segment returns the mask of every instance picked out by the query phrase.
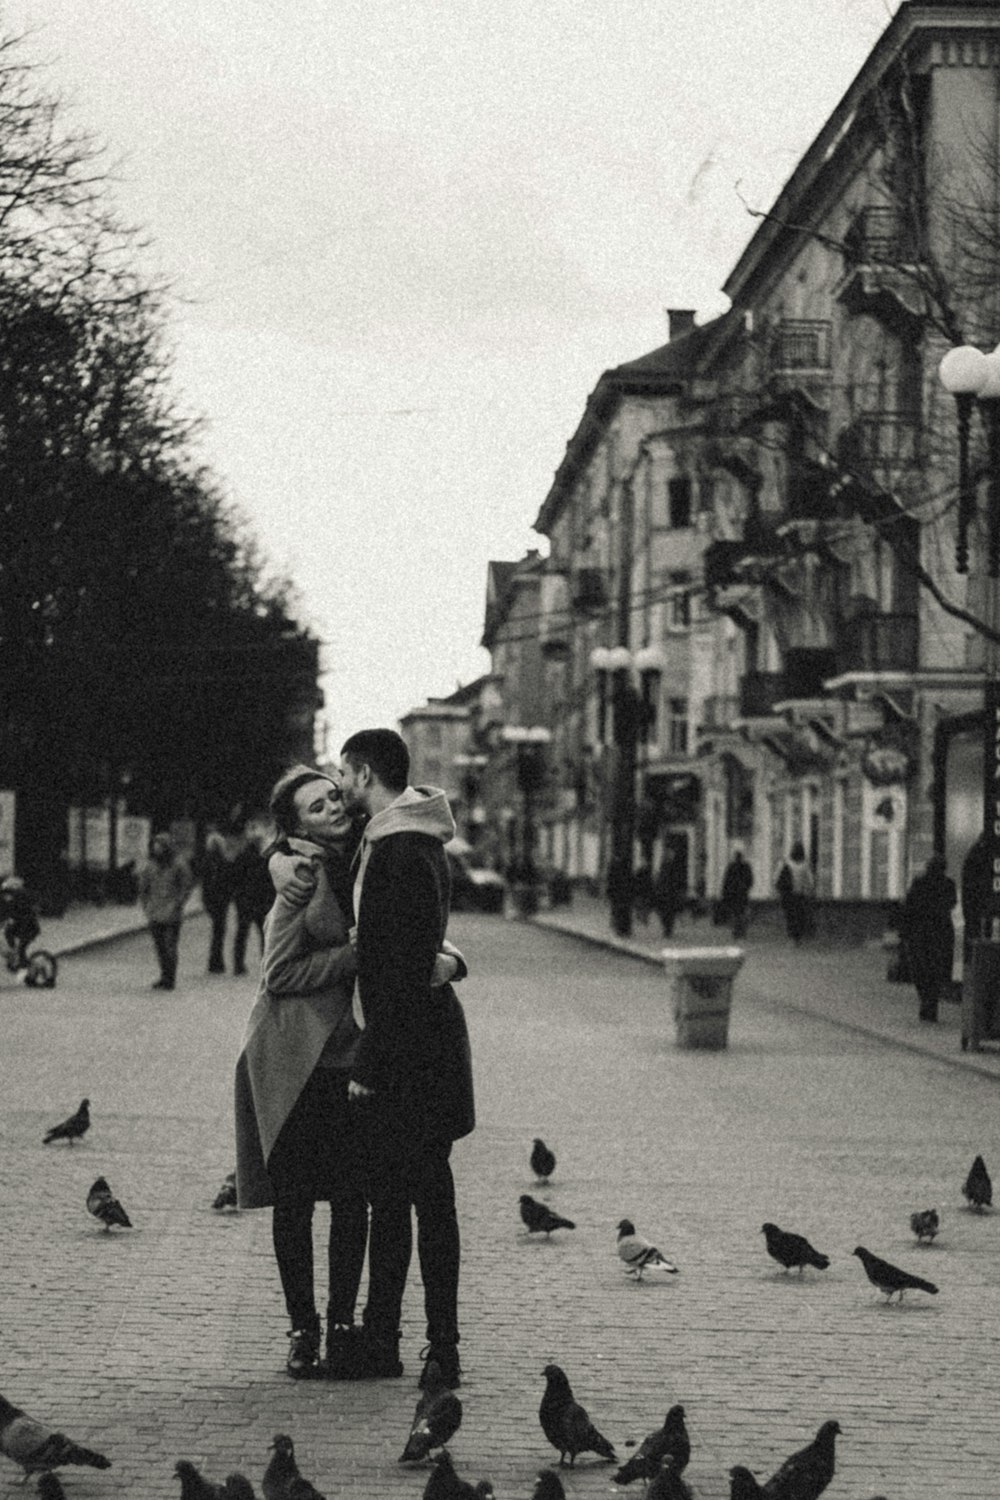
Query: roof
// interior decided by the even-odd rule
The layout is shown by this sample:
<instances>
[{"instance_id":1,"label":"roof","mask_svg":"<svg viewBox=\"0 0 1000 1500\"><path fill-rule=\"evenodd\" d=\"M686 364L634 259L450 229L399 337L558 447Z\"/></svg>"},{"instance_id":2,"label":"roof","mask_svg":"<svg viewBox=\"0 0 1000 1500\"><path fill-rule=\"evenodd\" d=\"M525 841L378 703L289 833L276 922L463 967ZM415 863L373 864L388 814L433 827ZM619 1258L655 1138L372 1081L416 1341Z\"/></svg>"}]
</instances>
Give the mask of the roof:
<instances>
[{"instance_id":1,"label":"roof","mask_svg":"<svg viewBox=\"0 0 1000 1500\"><path fill-rule=\"evenodd\" d=\"M480 645L491 650L498 630L507 617L517 586L524 581L536 581L544 569L545 561L537 550L532 549L520 560L513 562L492 560L488 562L487 591L484 630Z\"/></svg>"},{"instance_id":2,"label":"roof","mask_svg":"<svg viewBox=\"0 0 1000 1500\"><path fill-rule=\"evenodd\" d=\"M714 331L730 314L726 313L633 360L604 371L588 398L580 423L566 446L566 453L555 473L553 482L532 527L544 535L567 500L572 486L595 450L622 398L629 396L665 396L682 390L686 382L696 371L700 358Z\"/></svg>"}]
</instances>

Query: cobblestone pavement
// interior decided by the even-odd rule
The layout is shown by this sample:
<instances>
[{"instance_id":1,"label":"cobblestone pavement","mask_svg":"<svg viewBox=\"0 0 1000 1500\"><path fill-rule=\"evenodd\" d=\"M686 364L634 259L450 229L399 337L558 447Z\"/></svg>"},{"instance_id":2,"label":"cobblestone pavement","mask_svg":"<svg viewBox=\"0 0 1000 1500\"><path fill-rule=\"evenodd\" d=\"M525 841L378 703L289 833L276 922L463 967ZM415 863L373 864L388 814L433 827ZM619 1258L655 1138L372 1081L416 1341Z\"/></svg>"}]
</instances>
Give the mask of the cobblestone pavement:
<instances>
[{"instance_id":1,"label":"cobblestone pavement","mask_svg":"<svg viewBox=\"0 0 1000 1500\"><path fill-rule=\"evenodd\" d=\"M555 1359L621 1455L681 1400L693 1441L689 1478L698 1500L726 1497L729 1466L744 1461L763 1479L831 1415L843 1426L830 1500L943 1496L983 1500L995 1493L995 1426L999 1340L993 1315L1000 1278L1000 1218L967 1211L959 1189L975 1152L999 1162L995 1079L804 1011L813 993L857 984L849 964L758 948L739 977L729 1050L704 1054L675 1048L663 975L657 968L529 924L462 916L452 926L474 969L464 988L477 1065L480 1127L454 1151L463 1229L464 1425L450 1446L460 1474L492 1477L499 1497L528 1497L535 1472L555 1459L536 1422L543 1364ZM0 1244L4 1291L0 1331L0 1391L112 1456L111 1471L71 1470L63 1477L71 1497L177 1497L174 1459L187 1455L217 1479L240 1466L258 1487L272 1434L291 1431L304 1469L327 1495L419 1497L427 1476L396 1464L414 1403L422 1323L417 1290L408 1293L404 1322L405 1379L352 1386L292 1384L283 1374L285 1324L265 1213L215 1215L209 1203L231 1162L231 1069L253 981L203 975L208 925L198 917L185 926L179 991L154 996L151 944L144 934L64 958L56 990L33 992L0 980L4 1024ZM682 1265L665 1286L625 1280L614 1252L615 1224L627 1214ZM886 1307L850 1253L859 1242L940 1284L940 1294ZM832 1258L829 1271L785 1276L766 1256L759 1230L765 1218L802 1231ZM83 1195L102 1171L134 1218L135 1231L102 1234L83 1211ZM577 1222L577 1230L528 1239L517 1218L517 1195L532 1191ZM71 1112L89 1094L95 1125L81 1145L41 1147L43 1127ZM608 1495L610 1467L583 1458L565 1480L571 1500ZM907 1228L911 1209L935 1205L943 1218L938 1243L918 1249ZM556 1149L559 1164L549 1186L535 1186L526 1159L536 1133ZM23 1493L13 1467L0 1460L1 1500Z\"/></svg>"}]
</instances>

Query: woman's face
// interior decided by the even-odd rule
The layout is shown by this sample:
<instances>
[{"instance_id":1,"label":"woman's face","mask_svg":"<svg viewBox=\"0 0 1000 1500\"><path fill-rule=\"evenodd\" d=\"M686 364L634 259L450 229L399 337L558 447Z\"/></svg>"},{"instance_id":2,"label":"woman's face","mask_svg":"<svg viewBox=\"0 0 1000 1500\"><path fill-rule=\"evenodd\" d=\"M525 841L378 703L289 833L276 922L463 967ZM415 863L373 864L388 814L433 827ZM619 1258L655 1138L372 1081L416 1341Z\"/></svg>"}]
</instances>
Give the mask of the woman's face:
<instances>
[{"instance_id":1,"label":"woman's face","mask_svg":"<svg viewBox=\"0 0 1000 1500\"><path fill-rule=\"evenodd\" d=\"M294 795L294 805L296 810L298 835L322 843L335 843L345 839L351 830L351 820L344 806L339 784L323 776L305 783L297 789Z\"/></svg>"}]
</instances>

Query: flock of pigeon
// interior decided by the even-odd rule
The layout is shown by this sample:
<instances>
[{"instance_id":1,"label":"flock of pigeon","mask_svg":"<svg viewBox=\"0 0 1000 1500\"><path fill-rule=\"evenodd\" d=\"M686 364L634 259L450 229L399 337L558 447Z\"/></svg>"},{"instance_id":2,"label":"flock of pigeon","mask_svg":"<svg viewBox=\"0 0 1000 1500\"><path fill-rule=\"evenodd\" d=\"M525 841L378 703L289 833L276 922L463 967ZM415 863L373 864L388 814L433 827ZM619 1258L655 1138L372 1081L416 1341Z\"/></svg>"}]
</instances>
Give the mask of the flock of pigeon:
<instances>
[{"instance_id":1,"label":"flock of pigeon","mask_svg":"<svg viewBox=\"0 0 1000 1500\"><path fill-rule=\"evenodd\" d=\"M489 1480L472 1483L457 1475L447 1445L462 1423L462 1402L431 1360L399 1462L433 1464L422 1500L494 1500ZM58 1500L66 1494L54 1469L75 1465L107 1469L112 1461L38 1421L0 1395L0 1453L21 1467L25 1478L38 1474L37 1494L44 1500ZM817 1500L834 1476L837 1421L824 1421L812 1442L793 1453L763 1485L741 1464L730 1469L730 1500ZM662 1426L647 1435L613 1477L619 1487L642 1479L648 1500L692 1500L692 1492L682 1476L692 1452L682 1405L669 1408ZM544 1436L558 1453L560 1467L589 1452L608 1462L620 1462L612 1444L595 1426L585 1408L576 1400L564 1369L552 1362L544 1367L545 1388L538 1416ZM325 1500L319 1491L299 1470L291 1436L277 1434L261 1482L264 1500ZM679 1267L623 1218L618 1224L617 1251L626 1276L677 1276ZM255 1490L245 1475L233 1472L219 1484L205 1478L189 1460L178 1460L174 1472L181 1485L181 1500L255 1500ZM831 1261L801 1235L768 1222L762 1226L768 1254L786 1270L827 1269ZM871 1283L889 1299L912 1289L936 1295L937 1286L886 1261L859 1244L854 1251ZM109 1232L113 1227L132 1228L131 1220L103 1177L98 1177L86 1195L86 1209ZM520 1195L520 1216L528 1235L575 1229L575 1224L529 1194ZM982 1157L976 1156L962 1189L971 1209L981 1212L992 1205L992 1183ZM89 1100L84 1099L75 1114L46 1132L43 1144L64 1140L71 1146L90 1129ZM541 1139L535 1138L529 1164L540 1184L547 1182L556 1169L556 1156ZM914 1211L909 1224L919 1243L932 1242L941 1227L936 1209ZM531 1500L565 1500L564 1488L556 1470L544 1469L538 1475ZM212 1205L217 1211L236 1206L235 1174L227 1176Z\"/></svg>"}]
</instances>

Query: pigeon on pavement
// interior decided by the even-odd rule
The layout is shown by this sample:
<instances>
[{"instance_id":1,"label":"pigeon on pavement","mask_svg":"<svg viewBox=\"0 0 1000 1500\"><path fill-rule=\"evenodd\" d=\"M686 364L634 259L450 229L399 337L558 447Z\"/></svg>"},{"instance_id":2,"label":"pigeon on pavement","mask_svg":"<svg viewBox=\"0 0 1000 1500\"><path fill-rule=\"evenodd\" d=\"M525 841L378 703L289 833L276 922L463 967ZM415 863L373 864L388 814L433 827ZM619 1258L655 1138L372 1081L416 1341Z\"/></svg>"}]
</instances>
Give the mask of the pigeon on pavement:
<instances>
[{"instance_id":1,"label":"pigeon on pavement","mask_svg":"<svg viewBox=\"0 0 1000 1500\"><path fill-rule=\"evenodd\" d=\"M927 1241L932 1243L939 1230L939 1217L937 1212L934 1208L912 1213L910 1219L910 1227L919 1242Z\"/></svg>"},{"instance_id":2,"label":"pigeon on pavement","mask_svg":"<svg viewBox=\"0 0 1000 1500\"><path fill-rule=\"evenodd\" d=\"M237 1208L236 1174L234 1172L227 1175L212 1204L212 1208L216 1211L222 1211L228 1208Z\"/></svg>"},{"instance_id":3,"label":"pigeon on pavement","mask_svg":"<svg viewBox=\"0 0 1000 1500\"><path fill-rule=\"evenodd\" d=\"M992 1186L990 1176L981 1155L977 1155L970 1170L962 1190L971 1207L978 1211L992 1205Z\"/></svg>"},{"instance_id":4,"label":"pigeon on pavement","mask_svg":"<svg viewBox=\"0 0 1000 1500\"><path fill-rule=\"evenodd\" d=\"M127 1228L134 1227L120 1202L114 1197L106 1179L102 1176L95 1180L87 1195L86 1202L87 1212L102 1222L106 1233L115 1225Z\"/></svg>"},{"instance_id":5,"label":"pigeon on pavement","mask_svg":"<svg viewBox=\"0 0 1000 1500\"><path fill-rule=\"evenodd\" d=\"M837 1421L826 1421L820 1427L813 1441L788 1457L763 1488L763 1493L778 1500L817 1500L832 1480L835 1469L834 1441L841 1430Z\"/></svg>"},{"instance_id":6,"label":"pigeon on pavement","mask_svg":"<svg viewBox=\"0 0 1000 1500\"><path fill-rule=\"evenodd\" d=\"M553 1174L556 1164L556 1158L554 1154L540 1138L535 1138L530 1158L530 1166L536 1177L542 1181L547 1180Z\"/></svg>"},{"instance_id":7,"label":"pigeon on pavement","mask_svg":"<svg viewBox=\"0 0 1000 1500\"><path fill-rule=\"evenodd\" d=\"M431 1450L443 1447L458 1430L462 1419L462 1405L458 1396L443 1380L440 1366L436 1360L429 1359L425 1368L423 1393L417 1403L409 1435L399 1462L419 1461L429 1456Z\"/></svg>"},{"instance_id":8,"label":"pigeon on pavement","mask_svg":"<svg viewBox=\"0 0 1000 1500\"><path fill-rule=\"evenodd\" d=\"M613 1482L617 1485L627 1485L638 1478L648 1481L656 1476L661 1460L669 1454L674 1460L678 1474L686 1467L690 1457L690 1443L685 1424L685 1413L682 1405L674 1405L668 1411L661 1427L646 1436L636 1451L616 1473Z\"/></svg>"},{"instance_id":9,"label":"pigeon on pavement","mask_svg":"<svg viewBox=\"0 0 1000 1500\"><path fill-rule=\"evenodd\" d=\"M760 1231L765 1235L767 1252L787 1270L797 1265L801 1276L807 1264L824 1271L830 1264L828 1257L814 1249L806 1238L796 1233L783 1230L771 1222L765 1222Z\"/></svg>"},{"instance_id":10,"label":"pigeon on pavement","mask_svg":"<svg viewBox=\"0 0 1000 1500\"><path fill-rule=\"evenodd\" d=\"M520 1217L530 1233L545 1232L547 1236L554 1230L560 1228L575 1229L575 1223L554 1213L544 1204L524 1193L520 1198Z\"/></svg>"},{"instance_id":11,"label":"pigeon on pavement","mask_svg":"<svg viewBox=\"0 0 1000 1500\"><path fill-rule=\"evenodd\" d=\"M175 1465L175 1474L181 1481L181 1500L223 1500L224 1489L206 1480L194 1464L187 1460L178 1460Z\"/></svg>"},{"instance_id":12,"label":"pigeon on pavement","mask_svg":"<svg viewBox=\"0 0 1000 1500\"><path fill-rule=\"evenodd\" d=\"M44 1136L43 1144L48 1144L56 1140L67 1139L71 1146L75 1140L81 1138L90 1127L89 1104L89 1099L84 1098L76 1112L65 1120L49 1129Z\"/></svg>"},{"instance_id":13,"label":"pigeon on pavement","mask_svg":"<svg viewBox=\"0 0 1000 1500\"><path fill-rule=\"evenodd\" d=\"M448 1448L442 1448L433 1458L434 1467L428 1479L423 1492L424 1500L476 1500L477 1488L457 1475Z\"/></svg>"},{"instance_id":14,"label":"pigeon on pavement","mask_svg":"<svg viewBox=\"0 0 1000 1500\"><path fill-rule=\"evenodd\" d=\"M565 1490L561 1478L554 1469L544 1469L538 1472L532 1494L532 1500L565 1500Z\"/></svg>"},{"instance_id":15,"label":"pigeon on pavement","mask_svg":"<svg viewBox=\"0 0 1000 1500\"><path fill-rule=\"evenodd\" d=\"M665 1275L678 1273L679 1268L649 1241L637 1234L633 1222L623 1218L618 1225L617 1252L624 1265L626 1274L641 1280L644 1273Z\"/></svg>"},{"instance_id":16,"label":"pigeon on pavement","mask_svg":"<svg viewBox=\"0 0 1000 1500\"><path fill-rule=\"evenodd\" d=\"M609 1461L618 1461L613 1446L593 1425L585 1408L576 1401L565 1373L560 1366L548 1363L543 1372L546 1382L546 1390L540 1403L539 1418L544 1434L560 1454L559 1466L563 1466L567 1452L572 1467L578 1453L592 1451Z\"/></svg>"},{"instance_id":17,"label":"pigeon on pavement","mask_svg":"<svg viewBox=\"0 0 1000 1500\"><path fill-rule=\"evenodd\" d=\"M692 1492L686 1483L682 1480L677 1462L672 1454L667 1453L660 1461L659 1469L646 1493L646 1500L692 1500Z\"/></svg>"},{"instance_id":18,"label":"pigeon on pavement","mask_svg":"<svg viewBox=\"0 0 1000 1500\"><path fill-rule=\"evenodd\" d=\"M67 1465L87 1466L103 1469L111 1467L111 1461L102 1454L76 1443L64 1434L36 1421L0 1395L0 1453L21 1466L25 1476Z\"/></svg>"},{"instance_id":19,"label":"pigeon on pavement","mask_svg":"<svg viewBox=\"0 0 1000 1500\"><path fill-rule=\"evenodd\" d=\"M39 1476L36 1493L43 1500L66 1500L66 1492L57 1475L51 1472L44 1472Z\"/></svg>"},{"instance_id":20,"label":"pigeon on pavement","mask_svg":"<svg viewBox=\"0 0 1000 1500\"><path fill-rule=\"evenodd\" d=\"M272 1456L265 1471L262 1482L264 1500L325 1500L320 1492L300 1474L295 1457L293 1441L289 1435L277 1434L271 1445Z\"/></svg>"},{"instance_id":21,"label":"pigeon on pavement","mask_svg":"<svg viewBox=\"0 0 1000 1500\"><path fill-rule=\"evenodd\" d=\"M915 1276L883 1260L862 1246L857 1246L853 1252L861 1261L868 1279L891 1300L893 1294L898 1293L901 1302L905 1290L913 1288L937 1295L938 1289L934 1284Z\"/></svg>"}]
</instances>

